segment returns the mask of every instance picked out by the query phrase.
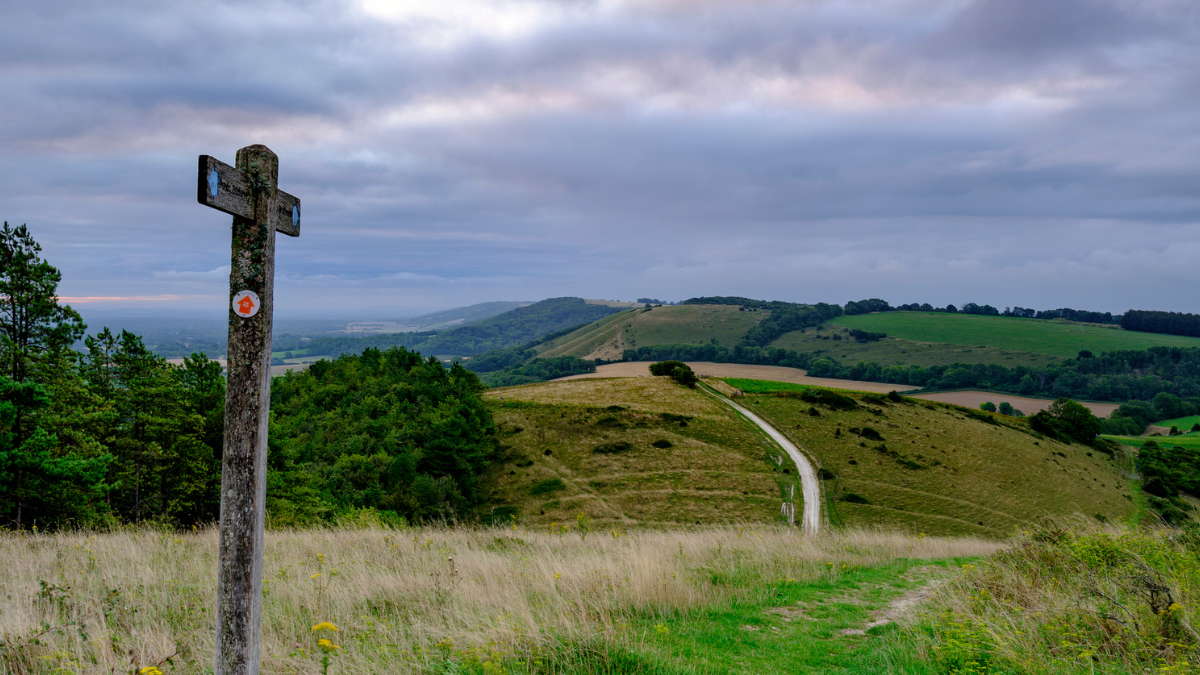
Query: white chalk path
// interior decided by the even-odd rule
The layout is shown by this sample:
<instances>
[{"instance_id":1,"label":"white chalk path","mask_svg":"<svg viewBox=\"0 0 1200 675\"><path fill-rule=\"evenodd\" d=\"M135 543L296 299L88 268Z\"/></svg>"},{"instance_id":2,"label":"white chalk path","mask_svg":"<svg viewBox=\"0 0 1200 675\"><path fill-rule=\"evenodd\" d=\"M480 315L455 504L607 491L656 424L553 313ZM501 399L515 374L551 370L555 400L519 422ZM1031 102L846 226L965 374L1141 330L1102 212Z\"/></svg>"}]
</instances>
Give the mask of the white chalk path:
<instances>
[{"instance_id":1,"label":"white chalk path","mask_svg":"<svg viewBox=\"0 0 1200 675\"><path fill-rule=\"evenodd\" d=\"M804 454L786 437L753 412L725 397L710 391L705 387L705 391L723 401L748 418L778 443L795 463L801 482L803 504L802 525L805 532L814 534L819 532L821 521L820 498L820 488L816 472Z\"/></svg>"}]
</instances>

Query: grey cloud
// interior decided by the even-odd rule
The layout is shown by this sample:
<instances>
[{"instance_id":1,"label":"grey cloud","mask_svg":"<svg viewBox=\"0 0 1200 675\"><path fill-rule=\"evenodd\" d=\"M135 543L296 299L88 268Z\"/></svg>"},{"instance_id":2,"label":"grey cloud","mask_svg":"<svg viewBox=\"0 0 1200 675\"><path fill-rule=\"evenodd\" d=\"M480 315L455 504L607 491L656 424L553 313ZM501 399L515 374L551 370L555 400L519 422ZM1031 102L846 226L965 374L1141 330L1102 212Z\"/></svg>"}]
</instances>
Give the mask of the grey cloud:
<instances>
[{"instance_id":1,"label":"grey cloud","mask_svg":"<svg viewBox=\"0 0 1200 675\"><path fill-rule=\"evenodd\" d=\"M1178 287L1200 236L1200 9L1184 0L1088 1L709 2L640 2L612 11L590 2L541 3L550 18L513 37L478 28L431 47L420 22L392 22L338 2L173 4L119 1L80 9L77 3L29 3L11 8L0 31L0 200L10 221L30 223L64 273L67 295L134 295L138 285L223 298L222 281L201 278L227 264L227 217L194 204L195 155L206 152L230 162L238 145L264 141L281 155L281 186L305 200L305 235L279 245L280 307L329 306L353 289L359 306L448 304L554 295L680 297L720 293L834 301L897 292L896 301L1088 306L1115 310L1162 301L1200 311L1194 295ZM947 294L946 287L979 289L973 298Z\"/></svg>"}]
</instances>

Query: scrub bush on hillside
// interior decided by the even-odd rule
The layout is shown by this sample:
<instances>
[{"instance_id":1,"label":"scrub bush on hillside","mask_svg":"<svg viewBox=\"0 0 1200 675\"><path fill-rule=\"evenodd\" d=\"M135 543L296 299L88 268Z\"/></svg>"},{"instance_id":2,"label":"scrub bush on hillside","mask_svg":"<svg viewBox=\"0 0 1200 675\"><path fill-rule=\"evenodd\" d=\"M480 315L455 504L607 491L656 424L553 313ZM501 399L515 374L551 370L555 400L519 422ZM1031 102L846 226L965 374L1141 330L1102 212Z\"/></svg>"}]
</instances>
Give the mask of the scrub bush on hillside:
<instances>
[{"instance_id":1,"label":"scrub bush on hillside","mask_svg":"<svg viewBox=\"0 0 1200 675\"><path fill-rule=\"evenodd\" d=\"M475 374L456 364L447 370L437 361L403 349L367 350L360 356L344 355L335 360L316 363L303 373L293 372L275 380L272 387L272 417L268 508L275 525L304 524L329 520L340 510L368 508L394 512L411 520L461 520L480 502L479 478L496 450L495 426L478 393L485 389Z\"/></svg>"}]
</instances>

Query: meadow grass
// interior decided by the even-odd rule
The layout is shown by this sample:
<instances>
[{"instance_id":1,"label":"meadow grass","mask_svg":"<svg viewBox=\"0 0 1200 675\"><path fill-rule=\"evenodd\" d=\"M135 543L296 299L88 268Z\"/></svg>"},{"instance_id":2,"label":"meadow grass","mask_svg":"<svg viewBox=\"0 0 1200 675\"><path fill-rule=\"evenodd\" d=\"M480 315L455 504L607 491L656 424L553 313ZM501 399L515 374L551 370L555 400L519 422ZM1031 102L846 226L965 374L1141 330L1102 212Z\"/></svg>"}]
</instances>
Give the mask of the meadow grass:
<instances>
[{"instance_id":1,"label":"meadow grass","mask_svg":"<svg viewBox=\"0 0 1200 675\"><path fill-rule=\"evenodd\" d=\"M928 367L937 365L946 366L954 363L977 364L999 364L1009 368L1017 366L1038 367L1060 360L1059 356L1033 353L1029 351L982 346L978 344L961 344L900 339L891 335L876 341L858 342L851 337L849 328L828 322L820 331L810 329L786 333L772 342L771 347L794 350L832 358L844 364L853 364L859 362L873 362L885 367L895 365ZM833 335L839 335L840 340L831 339Z\"/></svg>"},{"instance_id":2,"label":"meadow grass","mask_svg":"<svg viewBox=\"0 0 1200 675\"><path fill-rule=\"evenodd\" d=\"M626 532L531 530L516 526L491 528L341 529L268 531L264 557L263 672L312 673L321 671L320 638L338 646L330 658L330 673L531 673L886 672L867 665L848 671L834 662L869 664L875 655L854 649L872 636L839 634L863 625L872 610L926 578L945 561L991 554L1000 545L980 539L921 537L878 531L850 531L808 538L775 526L733 526ZM129 673L154 665L167 674L212 672L216 535L212 528L186 533L146 529L104 533L6 534L0 537L0 555L6 563L0 582L0 673ZM816 641L797 646L790 638Z\"/></svg>"},{"instance_id":3,"label":"meadow grass","mask_svg":"<svg viewBox=\"0 0 1200 675\"><path fill-rule=\"evenodd\" d=\"M1128 436L1101 435L1101 438L1112 440L1120 444L1140 448L1146 443L1151 441L1162 447L1173 447L1178 446L1190 449L1200 449L1200 433L1175 436L1138 436L1134 437Z\"/></svg>"},{"instance_id":4,"label":"meadow grass","mask_svg":"<svg viewBox=\"0 0 1200 675\"><path fill-rule=\"evenodd\" d=\"M1194 527L1181 530L1106 526L1082 518L1065 521L1048 521L1022 532L1002 551L982 562L965 564L964 573L950 579L926 607L921 618L899 633L896 644L913 651L917 661L931 661L944 673L1192 673L1200 671L1197 650L1200 639L1192 623L1200 592L1200 537Z\"/></svg>"},{"instance_id":5,"label":"meadow grass","mask_svg":"<svg viewBox=\"0 0 1200 675\"><path fill-rule=\"evenodd\" d=\"M885 333L890 337L919 342L946 343L1048 355L1063 358L1075 358L1080 350L1089 350L1097 354L1108 351L1145 349L1153 346L1200 347L1200 338L1131 331L1063 321L920 312L887 312L838 317L830 323L844 327Z\"/></svg>"},{"instance_id":6,"label":"meadow grass","mask_svg":"<svg viewBox=\"0 0 1200 675\"><path fill-rule=\"evenodd\" d=\"M1191 416L1153 422L1154 426L1157 426L1169 428L1173 426L1183 432L1189 432L1194 425L1200 424L1200 415Z\"/></svg>"}]
</instances>

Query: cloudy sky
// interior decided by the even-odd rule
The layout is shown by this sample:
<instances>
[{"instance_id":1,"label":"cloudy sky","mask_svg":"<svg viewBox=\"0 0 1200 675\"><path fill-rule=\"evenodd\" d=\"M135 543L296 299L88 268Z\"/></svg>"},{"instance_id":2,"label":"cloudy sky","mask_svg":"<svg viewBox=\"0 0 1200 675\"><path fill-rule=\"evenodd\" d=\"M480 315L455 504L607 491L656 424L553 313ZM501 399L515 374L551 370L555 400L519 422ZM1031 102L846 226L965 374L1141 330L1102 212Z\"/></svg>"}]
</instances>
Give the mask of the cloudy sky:
<instances>
[{"instance_id":1,"label":"cloudy sky","mask_svg":"<svg viewBox=\"0 0 1200 675\"><path fill-rule=\"evenodd\" d=\"M195 203L196 156L209 153L232 164L237 147L263 142L281 156L280 186L304 200L303 235L279 238L276 293L279 311L402 313L486 301L561 296L676 299L715 294L836 303L867 296L905 302L1200 311L1200 4L1192 0L369 0L354 2L3 1L0 49L0 219L28 224L64 277L59 293L77 306L221 309L227 296L229 217Z\"/></svg>"}]
</instances>

